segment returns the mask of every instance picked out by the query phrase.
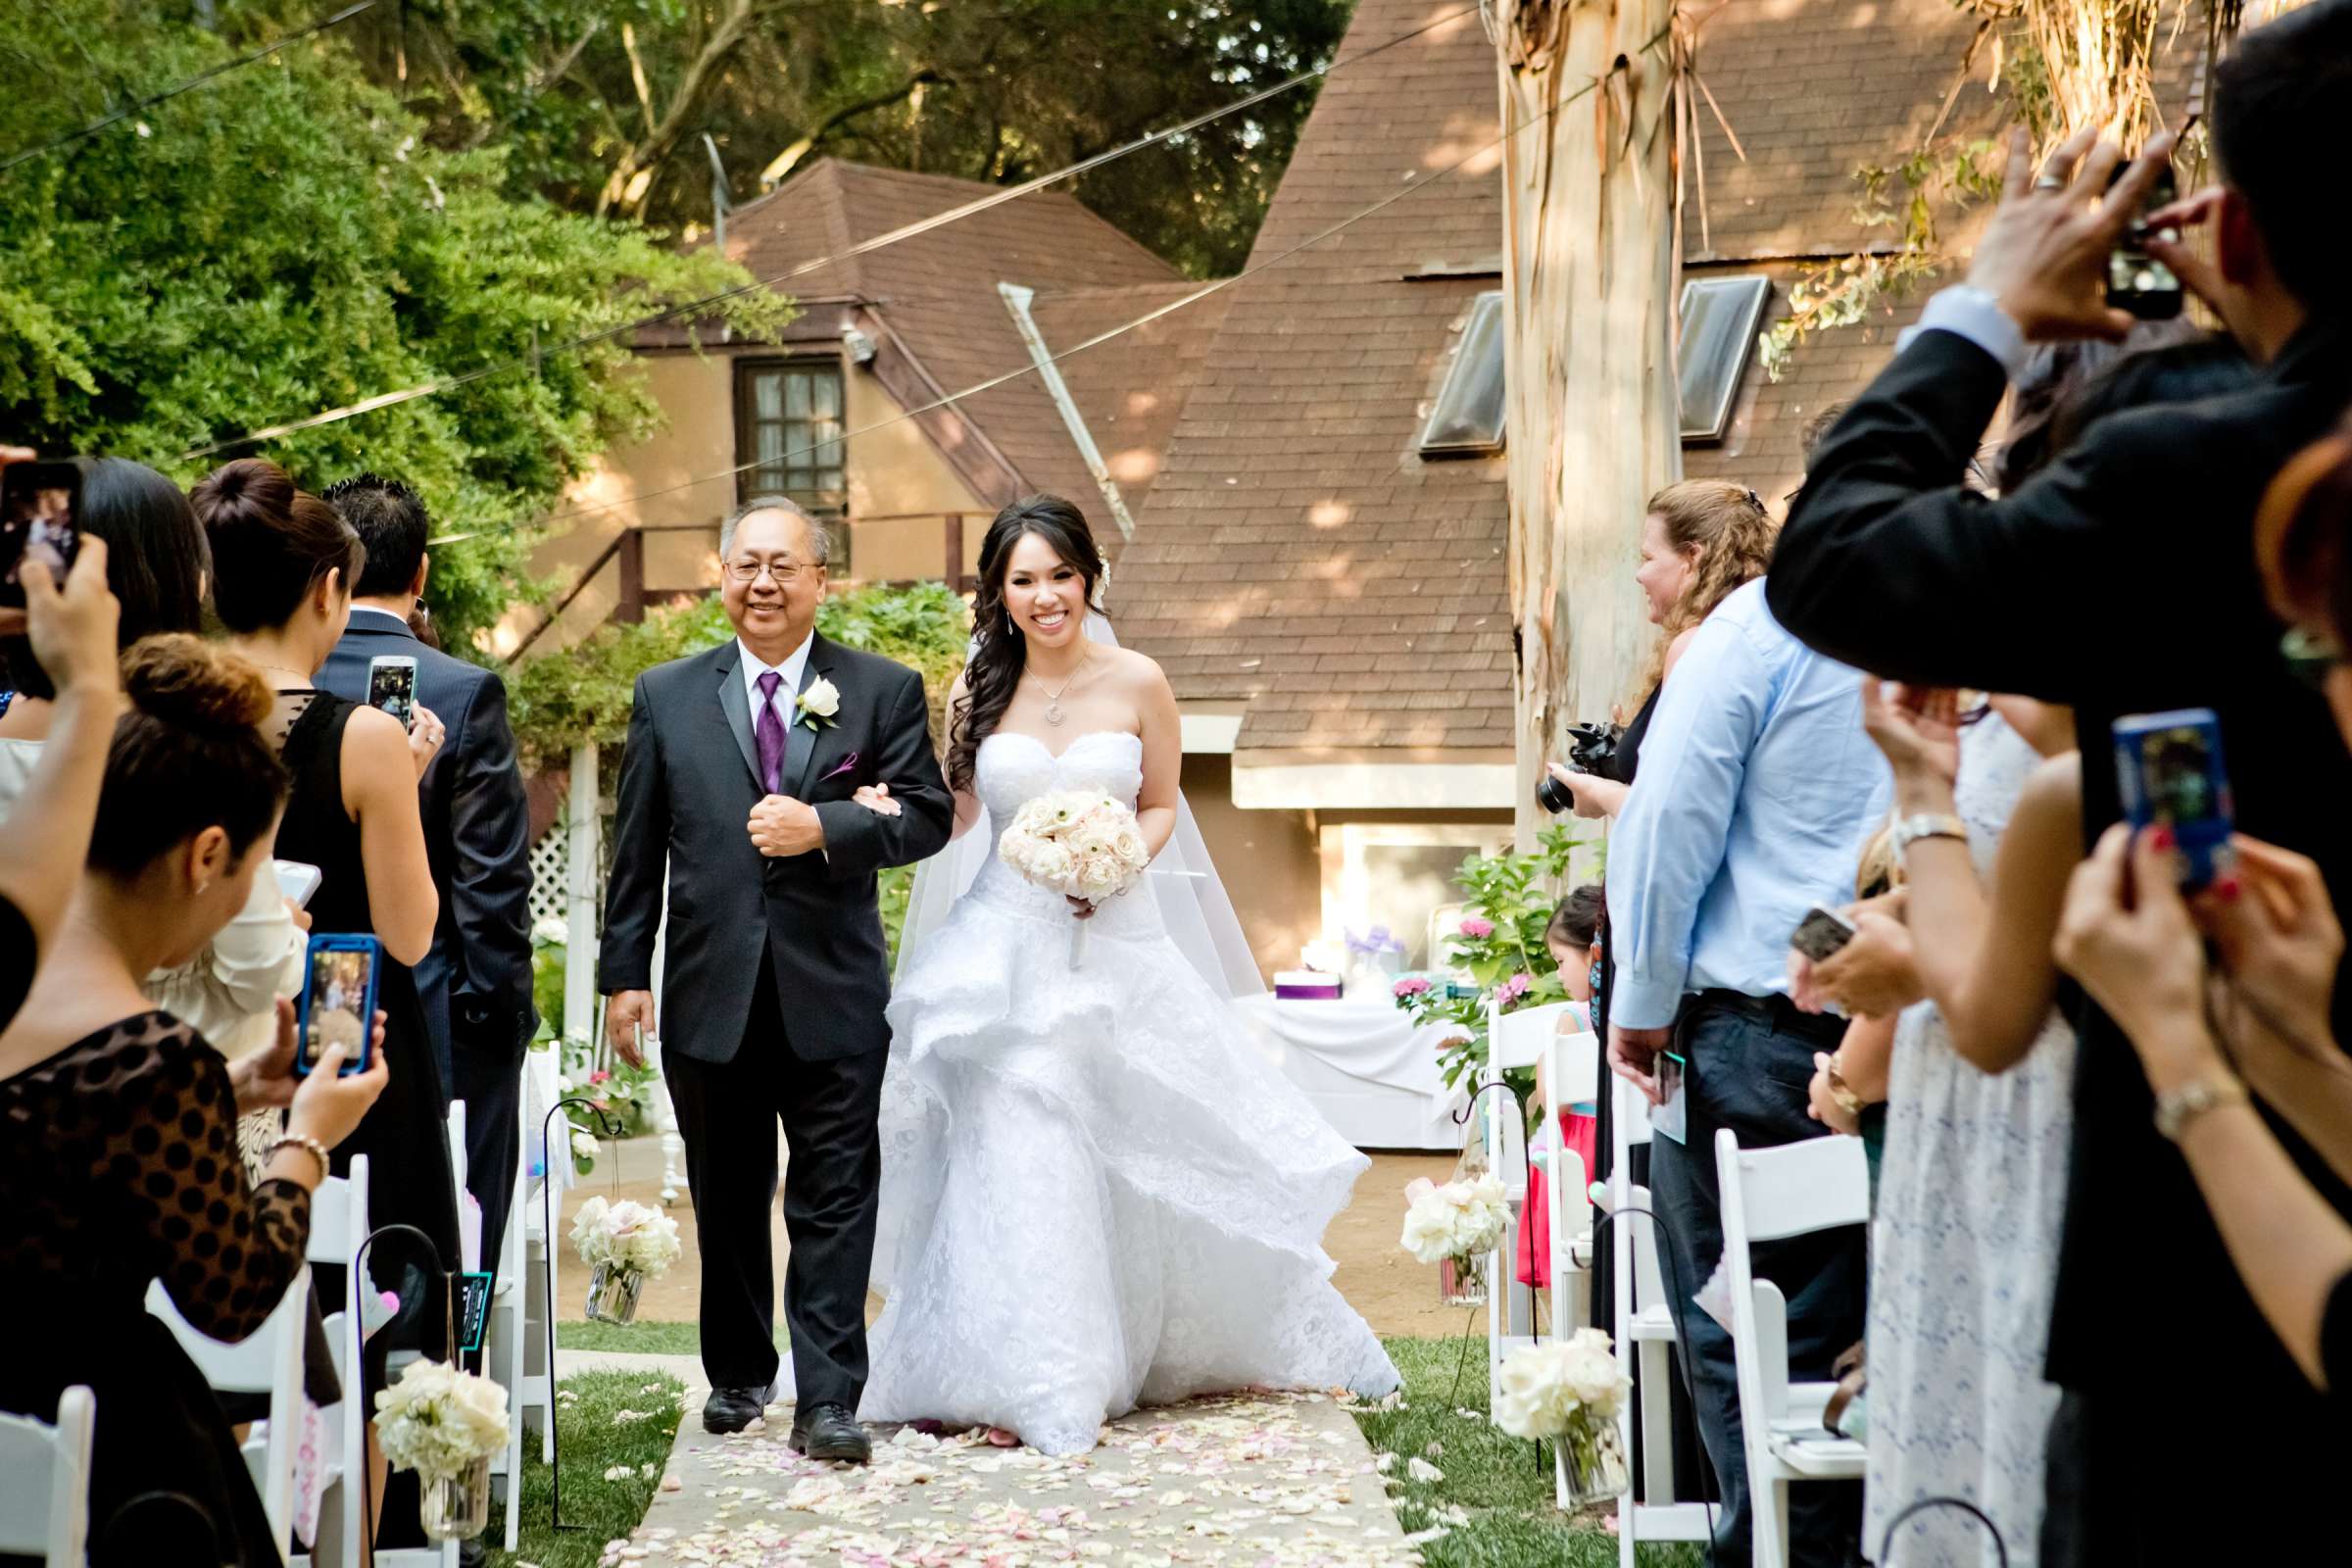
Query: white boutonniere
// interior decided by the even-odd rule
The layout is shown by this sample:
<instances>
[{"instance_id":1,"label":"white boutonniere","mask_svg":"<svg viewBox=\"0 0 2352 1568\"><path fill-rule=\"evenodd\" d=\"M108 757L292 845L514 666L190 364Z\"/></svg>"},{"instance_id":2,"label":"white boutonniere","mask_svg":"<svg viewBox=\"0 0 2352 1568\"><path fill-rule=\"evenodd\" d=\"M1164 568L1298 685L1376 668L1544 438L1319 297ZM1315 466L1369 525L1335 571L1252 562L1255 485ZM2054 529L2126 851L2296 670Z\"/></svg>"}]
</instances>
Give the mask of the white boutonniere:
<instances>
[{"instance_id":1,"label":"white boutonniere","mask_svg":"<svg viewBox=\"0 0 2352 1568\"><path fill-rule=\"evenodd\" d=\"M814 730L820 727L833 727L840 705L840 695L836 687L827 679L819 677L797 697L798 721Z\"/></svg>"}]
</instances>

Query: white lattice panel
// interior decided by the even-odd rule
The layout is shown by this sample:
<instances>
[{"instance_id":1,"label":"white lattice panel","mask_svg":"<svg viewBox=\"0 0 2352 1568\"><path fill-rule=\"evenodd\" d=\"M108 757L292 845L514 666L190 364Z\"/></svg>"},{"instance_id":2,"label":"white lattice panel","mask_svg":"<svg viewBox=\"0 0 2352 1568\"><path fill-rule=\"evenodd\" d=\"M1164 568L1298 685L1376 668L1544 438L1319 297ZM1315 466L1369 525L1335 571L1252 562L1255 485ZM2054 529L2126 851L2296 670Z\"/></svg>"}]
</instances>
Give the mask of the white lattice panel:
<instances>
[{"instance_id":1,"label":"white lattice panel","mask_svg":"<svg viewBox=\"0 0 2352 1568\"><path fill-rule=\"evenodd\" d=\"M560 821L546 833L531 850L530 862L533 879L528 901L532 923L551 918L563 924L567 918L567 847L565 826Z\"/></svg>"}]
</instances>

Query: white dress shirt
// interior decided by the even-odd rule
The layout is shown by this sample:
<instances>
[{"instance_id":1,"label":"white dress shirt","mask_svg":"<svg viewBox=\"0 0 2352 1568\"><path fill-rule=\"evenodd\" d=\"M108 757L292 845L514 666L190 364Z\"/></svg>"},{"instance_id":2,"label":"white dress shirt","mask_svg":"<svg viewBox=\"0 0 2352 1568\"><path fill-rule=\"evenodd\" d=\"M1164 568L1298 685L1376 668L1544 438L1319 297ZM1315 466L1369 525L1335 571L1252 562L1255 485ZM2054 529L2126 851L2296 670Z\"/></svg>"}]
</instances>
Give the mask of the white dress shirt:
<instances>
[{"instance_id":1,"label":"white dress shirt","mask_svg":"<svg viewBox=\"0 0 2352 1568\"><path fill-rule=\"evenodd\" d=\"M812 633L779 664L771 665L763 662L738 638L742 671L755 734L758 726L759 711L765 699L760 687L760 676L772 671L782 676L773 705L788 734L797 716L796 702L813 641Z\"/></svg>"}]
</instances>

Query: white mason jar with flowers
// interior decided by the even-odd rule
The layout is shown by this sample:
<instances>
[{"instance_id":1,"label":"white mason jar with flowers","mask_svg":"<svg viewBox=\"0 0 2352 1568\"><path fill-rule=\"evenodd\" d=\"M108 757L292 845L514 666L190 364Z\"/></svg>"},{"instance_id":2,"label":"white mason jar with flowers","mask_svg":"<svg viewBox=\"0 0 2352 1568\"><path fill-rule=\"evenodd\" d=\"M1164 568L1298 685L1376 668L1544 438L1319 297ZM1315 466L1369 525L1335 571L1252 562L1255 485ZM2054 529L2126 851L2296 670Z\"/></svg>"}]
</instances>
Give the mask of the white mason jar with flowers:
<instances>
[{"instance_id":1,"label":"white mason jar with flowers","mask_svg":"<svg viewBox=\"0 0 2352 1568\"><path fill-rule=\"evenodd\" d=\"M490 1489L490 1457L506 1447L509 1436L507 1392L498 1382L429 1358L409 1364L391 1386L375 1394L373 1422L386 1460L392 1469L416 1472L420 1480L420 1523L430 1540L467 1540L479 1535L486 1525Z\"/></svg>"},{"instance_id":2,"label":"white mason jar with flowers","mask_svg":"<svg viewBox=\"0 0 2352 1568\"><path fill-rule=\"evenodd\" d=\"M1489 1257L1499 1245L1508 1222L1508 1200L1500 1179L1489 1170L1443 1184L1419 1177L1404 1189L1408 1204L1399 1245L1419 1261L1442 1267L1442 1298L1449 1304L1476 1304L1485 1300Z\"/></svg>"},{"instance_id":3,"label":"white mason jar with flowers","mask_svg":"<svg viewBox=\"0 0 2352 1568\"><path fill-rule=\"evenodd\" d=\"M1567 1336L1519 1348L1504 1359L1498 1371L1494 1417L1497 1426L1513 1436L1556 1443L1566 1506L1579 1507L1622 1495L1630 1483L1618 1418L1633 1386L1615 1354L1609 1334L1587 1326Z\"/></svg>"},{"instance_id":4,"label":"white mason jar with flowers","mask_svg":"<svg viewBox=\"0 0 2352 1568\"><path fill-rule=\"evenodd\" d=\"M585 1313L591 1320L624 1324L632 1322L644 1282L665 1273L682 1252L675 1220L661 1209L626 1200L612 1203L601 1196L588 1198L575 1214L571 1238L580 1258L594 1270Z\"/></svg>"}]
</instances>

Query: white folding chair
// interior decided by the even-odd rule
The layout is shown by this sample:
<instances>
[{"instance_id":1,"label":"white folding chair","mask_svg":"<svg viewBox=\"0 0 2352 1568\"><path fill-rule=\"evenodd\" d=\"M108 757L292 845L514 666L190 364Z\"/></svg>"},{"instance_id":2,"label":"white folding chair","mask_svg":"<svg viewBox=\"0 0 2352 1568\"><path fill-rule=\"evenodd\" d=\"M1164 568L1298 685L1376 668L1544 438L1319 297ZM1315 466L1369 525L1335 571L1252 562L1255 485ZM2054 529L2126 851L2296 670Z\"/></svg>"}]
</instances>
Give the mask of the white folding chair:
<instances>
[{"instance_id":1,"label":"white folding chair","mask_svg":"<svg viewBox=\"0 0 2352 1568\"><path fill-rule=\"evenodd\" d=\"M1705 1503L1673 1501L1676 1490L1672 1421L1671 1353L1676 1338L1675 1320L1665 1291L1649 1190L1632 1180L1632 1149L1650 1143L1649 1102L1630 1084L1611 1075L1612 1176L1606 1191L1605 1207L1624 1216L1611 1224L1613 1335L1618 1362L1630 1375L1639 1361L1638 1392L1642 1437L1638 1455L1634 1446L1632 1406L1619 1413L1620 1437L1625 1452L1635 1455L1641 1484L1618 1498L1620 1568L1635 1568L1638 1543L1707 1542L1713 1530Z\"/></svg>"},{"instance_id":2,"label":"white folding chair","mask_svg":"<svg viewBox=\"0 0 2352 1568\"><path fill-rule=\"evenodd\" d=\"M1526 1157L1526 1127L1516 1100L1505 1091L1487 1095L1481 1102L1488 1166L1510 1194L1511 1218L1488 1263L1488 1328L1491 1413L1494 1408L1502 1361L1512 1350L1535 1342L1537 1303L1533 1285L1524 1287L1525 1316L1513 1304L1519 1228L1526 1223L1525 1195L1519 1183ZM1583 1270L1574 1256L1575 1234L1590 1232L1590 1203L1583 1162L1554 1140L1546 1185L1546 1278L1550 1281L1552 1321L1555 1331L1579 1319ZM1571 1004L1559 1003L1506 1012L1489 1003L1489 1060L1480 1084L1499 1083L1506 1069L1539 1067L1554 1102L1546 1107L1547 1121L1571 1085L1564 1079L1557 1024Z\"/></svg>"},{"instance_id":3,"label":"white folding chair","mask_svg":"<svg viewBox=\"0 0 2352 1568\"><path fill-rule=\"evenodd\" d=\"M295 1274L273 1311L254 1333L234 1344L215 1339L186 1322L161 1280L151 1282L146 1298L148 1313L164 1322L215 1393L269 1396L267 1418L255 1424L241 1449L262 1498L281 1559L291 1549L295 1457L300 1436L303 1354L311 1289L308 1264Z\"/></svg>"},{"instance_id":4,"label":"white folding chair","mask_svg":"<svg viewBox=\"0 0 2352 1568\"><path fill-rule=\"evenodd\" d=\"M1867 1465L1866 1445L1828 1433L1821 1419L1835 1383L1789 1383L1786 1298L1777 1284L1753 1277L1750 1246L1867 1222L1869 1202L1866 1159L1859 1140L1827 1135L1770 1149L1743 1152L1730 1129L1722 1129L1715 1140L1725 1262L1730 1278L1735 1357L1751 1501L1752 1552L1755 1568L1788 1568L1788 1488L1791 1482L1860 1481Z\"/></svg>"},{"instance_id":5,"label":"white folding chair","mask_svg":"<svg viewBox=\"0 0 2352 1568\"><path fill-rule=\"evenodd\" d=\"M88 1526L88 1487L95 1402L90 1388L75 1384L61 1393L55 1426L27 1417L0 1413L0 1553L40 1558L47 1568L85 1568Z\"/></svg>"}]
</instances>

